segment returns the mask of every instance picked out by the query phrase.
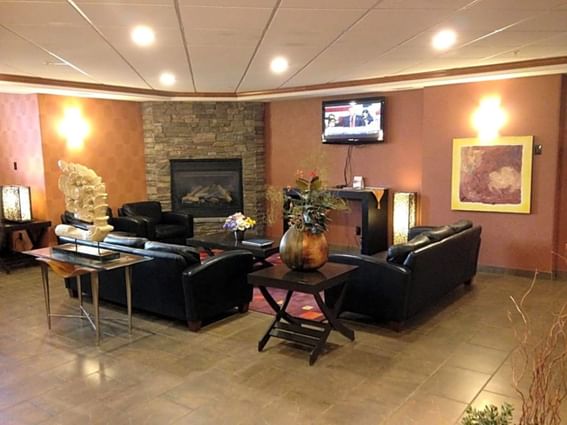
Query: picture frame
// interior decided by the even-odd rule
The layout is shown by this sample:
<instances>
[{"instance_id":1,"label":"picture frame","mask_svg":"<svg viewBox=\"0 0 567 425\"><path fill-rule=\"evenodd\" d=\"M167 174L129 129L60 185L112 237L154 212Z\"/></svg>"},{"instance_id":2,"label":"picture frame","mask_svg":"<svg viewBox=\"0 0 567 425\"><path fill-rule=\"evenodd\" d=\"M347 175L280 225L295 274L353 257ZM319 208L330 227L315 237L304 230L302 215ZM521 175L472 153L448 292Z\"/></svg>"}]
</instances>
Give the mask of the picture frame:
<instances>
[{"instance_id":1,"label":"picture frame","mask_svg":"<svg viewBox=\"0 0 567 425\"><path fill-rule=\"evenodd\" d=\"M519 137L502 137L489 141L482 141L476 138L457 138L453 140L452 168L451 210L530 214L531 209L532 170L533 158L533 136L521 136Z\"/></svg>"}]
</instances>

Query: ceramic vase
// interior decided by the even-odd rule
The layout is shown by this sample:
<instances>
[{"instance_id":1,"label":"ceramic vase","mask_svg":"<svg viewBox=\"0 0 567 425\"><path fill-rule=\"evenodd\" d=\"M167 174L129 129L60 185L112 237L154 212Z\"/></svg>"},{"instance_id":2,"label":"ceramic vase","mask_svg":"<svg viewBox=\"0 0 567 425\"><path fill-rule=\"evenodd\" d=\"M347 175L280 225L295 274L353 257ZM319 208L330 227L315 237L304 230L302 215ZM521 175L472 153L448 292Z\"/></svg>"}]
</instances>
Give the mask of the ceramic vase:
<instances>
[{"instance_id":1,"label":"ceramic vase","mask_svg":"<svg viewBox=\"0 0 567 425\"><path fill-rule=\"evenodd\" d=\"M318 269L326 263L328 259L328 246L324 233L314 234L308 231L299 231L294 227L290 227L286 232L281 240L279 251L281 259L290 269L301 271L309 271Z\"/></svg>"}]
</instances>

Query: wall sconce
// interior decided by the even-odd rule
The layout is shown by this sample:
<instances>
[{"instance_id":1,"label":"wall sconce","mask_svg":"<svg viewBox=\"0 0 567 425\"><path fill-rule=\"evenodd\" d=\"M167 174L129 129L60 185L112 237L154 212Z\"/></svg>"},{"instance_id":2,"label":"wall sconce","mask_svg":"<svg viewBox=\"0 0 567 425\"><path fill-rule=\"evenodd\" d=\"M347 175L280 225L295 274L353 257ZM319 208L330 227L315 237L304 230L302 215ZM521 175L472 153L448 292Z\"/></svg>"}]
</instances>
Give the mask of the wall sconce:
<instances>
[{"instance_id":1,"label":"wall sconce","mask_svg":"<svg viewBox=\"0 0 567 425\"><path fill-rule=\"evenodd\" d=\"M11 185L9 186L2 186L0 194L0 203L3 219L8 221L23 222L32 220L31 205L31 195L30 188L26 186L21 186Z\"/></svg>"},{"instance_id":2,"label":"wall sconce","mask_svg":"<svg viewBox=\"0 0 567 425\"><path fill-rule=\"evenodd\" d=\"M507 121L506 114L500 105L500 97L488 97L481 100L480 104L476 111L473 114L472 119L473 127L477 130L479 139L481 140L488 141L496 139L499 135L499 131Z\"/></svg>"},{"instance_id":3,"label":"wall sconce","mask_svg":"<svg viewBox=\"0 0 567 425\"><path fill-rule=\"evenodd\" d=\"M84 141L90 130L88 122L82 117L80 108L73 107L65 109L64 117L59 126L59 132L67 141L67 147L73 150L82 149Z\"/></svg>"},{"instance_id":4,"label":"wall sconce","mask_svg":"<svg viewBox=\"0 0 567 425\"><path fill-rule=\"evenodd\" d=\"M396 244L407 242L409 229L415 226L416 216L416 204L417 194L414 192L394 192L393 217L393 243Z\"/></svg>"}]
</instances>

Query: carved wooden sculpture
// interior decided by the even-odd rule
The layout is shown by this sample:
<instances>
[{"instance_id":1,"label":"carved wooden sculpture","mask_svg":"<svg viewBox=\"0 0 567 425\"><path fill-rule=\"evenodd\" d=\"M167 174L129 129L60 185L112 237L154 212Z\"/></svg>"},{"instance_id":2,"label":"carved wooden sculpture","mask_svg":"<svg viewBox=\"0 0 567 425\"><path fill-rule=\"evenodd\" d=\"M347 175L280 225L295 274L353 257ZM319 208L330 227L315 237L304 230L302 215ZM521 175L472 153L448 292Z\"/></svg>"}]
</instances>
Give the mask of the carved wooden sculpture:
<instances>
[{"instance_id":1,"label":"carved wooden sculpture","mask_svg":"<svg viewBox=\"0 0 567 425\"><path fill-rule=\"evenodd\" d=\"M64 193L66 209L74 214L75 218L93 224L87 226L87 230L79 229L73 226L63 224L56 226L55 233L59 236L65 236L83 240L102 241L113 228L108 222L107 207L107 195L105 185L100 177L91 169L80 164L70 163L60 160L58 165L62 172L58 184L59 189Z\"/></svg>"}]
</instances>

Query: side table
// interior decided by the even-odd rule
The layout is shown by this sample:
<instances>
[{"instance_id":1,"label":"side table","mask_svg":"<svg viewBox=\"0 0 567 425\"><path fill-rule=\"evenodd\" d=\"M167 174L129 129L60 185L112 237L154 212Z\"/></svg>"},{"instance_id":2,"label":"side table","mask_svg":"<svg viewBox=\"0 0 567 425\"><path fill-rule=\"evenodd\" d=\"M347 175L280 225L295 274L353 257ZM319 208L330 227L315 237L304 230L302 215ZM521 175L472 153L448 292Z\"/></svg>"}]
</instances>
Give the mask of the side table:
<instances>
[{"instance_id":1,"label":"side table","mask_svg":"<svg viewBox=\"0 0 567 425\"><path fill-rule=\"evenodd\" d=\"M13 253L10 249L5 249L6 245L8 244L12 233L18 231L25 231L32 244L32 249L36 249L40 247L41 242L48 229L51 225L51 221L45 221L36 220L32 221L19 223L15 222L0 222L0 250L4 250L5 252L0 252L0 266L6 273L10 274L10 265L15 264L19 264L24 260L29 260L29 257ZM2 257L5 253L9 255L5 257Z\"/></svg>"},{"instance_id":2,"label":"side table","mask_svg":"<svg viewBox=\"0 0 567 425\"><path fill-rule=\"evenodd\" d=\"M87 319L96 332L96 344L100 345L101 332L99 314L99 281L98 276L99 272L122 268L124 268L126 288L129 335L132 329L132 307L131 288L132 266L145 261L151 261L151 258L130 254L121 253L117 259L104 262L58 252L49 247L23 252L33 257L40 263L48 329L51 329L51 317L55 316L64 317L75 317ZM50 302L49 277L48 268L50 268L61 277L77 277L77 283L80 308L80 315L62 315L51 313ZM94 311L94 322L83 307L80 276L88 273L91 277L91 286Z\"/></svg>"},{"instance_id":3,"label":"side table","mask_svg":"<svg viewBox=\"0 0 567 425\"><path fill-rule=\"evenodd\" d=\"M258 344L258 351L262 351L271 337L276 337L305 346L311 349L309 360L310 365L314 364L325 345L331 330L336 330L351 341L355 339L354 331L345 326L340 320L338 316L347 285L346 283L358 266L333 263L327 263L316 271L304 272L290 270L286 265L279 265L257 271L248 275L248 283L258 287L266 300L276 314L275 318ZM294 317L290 315L286 310L294 292L300 292L312 295L325 318L323 322ZM326 289L342 285L341 293L334 307L328 307L319 294ZM285 289L287 293L281 308L268 291L268 287Z\"/></svg>"}]
</instances>

